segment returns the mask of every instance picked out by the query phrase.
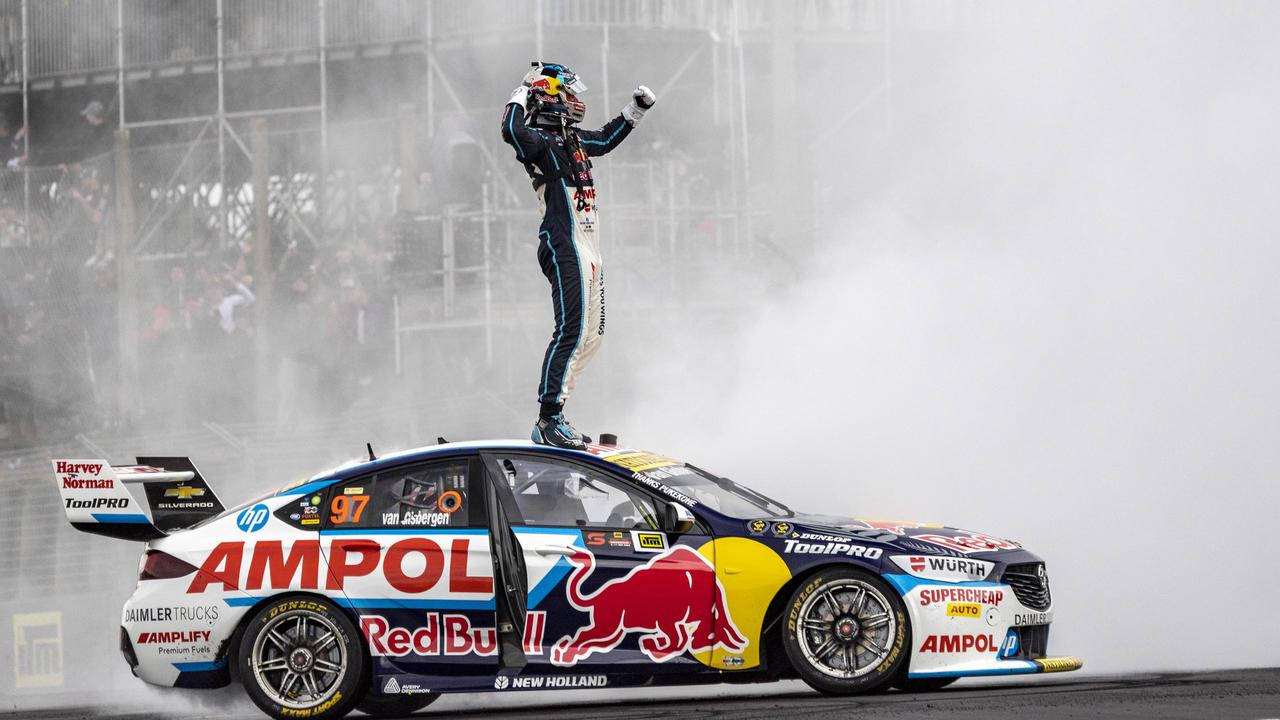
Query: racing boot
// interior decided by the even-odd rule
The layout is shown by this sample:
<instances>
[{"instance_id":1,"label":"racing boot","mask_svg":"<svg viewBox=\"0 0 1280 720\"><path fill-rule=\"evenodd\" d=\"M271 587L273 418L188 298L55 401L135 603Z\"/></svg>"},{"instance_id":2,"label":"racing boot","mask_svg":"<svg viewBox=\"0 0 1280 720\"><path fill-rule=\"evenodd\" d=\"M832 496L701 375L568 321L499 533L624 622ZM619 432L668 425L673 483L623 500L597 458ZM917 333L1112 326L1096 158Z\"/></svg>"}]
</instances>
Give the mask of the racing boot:
<instances>
[{"instance_id":1,"label":"racing boot","mask_svg":"<svg viewBox=\"0 0 1280 720\"><path fill-rule=\"evenodd\" d=\"M592 439L579 433L560 413L549 417L540 417L536 423L531 434L531 440L536 443L564 448L583 450Z\"/></svg>"}]
</instances>

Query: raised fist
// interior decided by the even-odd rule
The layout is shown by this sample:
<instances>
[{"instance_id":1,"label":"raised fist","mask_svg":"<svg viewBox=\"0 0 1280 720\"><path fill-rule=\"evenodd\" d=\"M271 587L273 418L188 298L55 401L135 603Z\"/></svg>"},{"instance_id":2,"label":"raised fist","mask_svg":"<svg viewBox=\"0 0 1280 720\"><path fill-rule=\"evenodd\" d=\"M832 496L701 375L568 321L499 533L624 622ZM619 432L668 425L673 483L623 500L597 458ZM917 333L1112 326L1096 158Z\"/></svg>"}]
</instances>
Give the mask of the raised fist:
<instances>
[{"instance_id":1,"label":"raised fist","mask_svg":"<svg viewBox=\"0 0 1280 720\"><path fill-rule=\"evenodd\" d=\"M633 100L623 109L622 114L625 119L633 126L637 125L644 115L647 110L652 107L656 100L656 96L650 89L642 85L637 87L633 94Z\"/></svg>"},{"instance_id":2,"label":"raised fist","mask_svg":"<svg viewBox=\"0 0 1280 720\"><path fill-rule=\"evenodd\" d=\"M633 93L634 102L640 107L647 110L653 106L656 101L656 94L646 86L640 84Z\"/></svg>"}]
</instances>

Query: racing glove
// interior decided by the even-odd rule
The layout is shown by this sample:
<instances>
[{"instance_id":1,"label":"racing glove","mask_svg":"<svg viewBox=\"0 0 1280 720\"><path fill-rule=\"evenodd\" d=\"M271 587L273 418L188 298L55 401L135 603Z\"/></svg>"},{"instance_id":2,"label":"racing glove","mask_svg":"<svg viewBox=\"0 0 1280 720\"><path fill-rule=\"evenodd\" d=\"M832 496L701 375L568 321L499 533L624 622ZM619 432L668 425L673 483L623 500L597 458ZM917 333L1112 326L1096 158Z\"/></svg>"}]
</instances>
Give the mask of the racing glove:
<instances>
[{"instance_id":1,"label":"racing glove","mask_svg":"<svg viewBox=\"0 0 1280 720\"><path fill-rule=\"evenodd\" d=\"M507 104L517 104L524 108L526 107L528 96L530 92L530 88L527 86L521 85L513 92Z\"/></svg>"},{"instance_id":2,"label":"racing glove","mask_svg":"<svg viewBox=\"0 0 1280 720\"><path fill-rule=\"evenodd\" d=\"M639 85L633 93L633 99L622 111L624 118L633 126L637 125L648 109L652 107L656 101L656 95L647 86Z\"/></svg>"}]
</instances>

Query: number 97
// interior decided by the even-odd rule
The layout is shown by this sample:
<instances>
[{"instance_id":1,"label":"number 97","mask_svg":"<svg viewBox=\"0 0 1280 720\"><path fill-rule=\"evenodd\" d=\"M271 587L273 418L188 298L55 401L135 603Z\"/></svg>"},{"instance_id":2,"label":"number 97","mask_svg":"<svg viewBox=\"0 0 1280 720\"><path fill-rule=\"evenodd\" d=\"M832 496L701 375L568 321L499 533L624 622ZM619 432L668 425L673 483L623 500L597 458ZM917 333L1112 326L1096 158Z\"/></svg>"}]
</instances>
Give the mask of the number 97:
<instances>
[{"instance_id":1,"label":"number 97","mask_svg":"<svg viewBox=\"0 0 1280 720\"><path fill-rule=\"evenodd\" d=\"M369 499L369 495L339 495L332 498L330 522L336 524L359 523L365 506Z\"/></svg>"}]
</instances>

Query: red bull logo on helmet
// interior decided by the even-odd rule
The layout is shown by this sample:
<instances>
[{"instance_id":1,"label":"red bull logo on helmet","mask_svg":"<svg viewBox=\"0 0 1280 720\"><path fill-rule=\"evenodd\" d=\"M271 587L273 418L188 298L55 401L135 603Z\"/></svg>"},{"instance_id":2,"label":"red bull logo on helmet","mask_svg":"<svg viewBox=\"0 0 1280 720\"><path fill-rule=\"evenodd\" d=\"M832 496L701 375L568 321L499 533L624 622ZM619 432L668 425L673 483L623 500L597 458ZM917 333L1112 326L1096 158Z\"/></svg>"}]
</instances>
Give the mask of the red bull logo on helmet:
<instances>
[{"instance_id":1,"label":"red bull logo on helmet","mask_svg":"<svg viewBox=\"0 0 1280 720\"><path fill-rule=\"evenodd\" d=\"M561 83L559 79L555 77L542 77L531 83L531 87L540 89L544 91L549 95L558 95L560 91Z\"/></svg>"},{"instance_id":2,"label":"red bull logo on helmet","mask_svg":"<svg viewBox=\"0 0 1280 720\"><path fill-rule=\"evenodd\" d=\"M551 663L561 666L571 666L597 652L608 652L622 643L629 633L640 633L639 647L653 662L664 662L687 651L696 653L721 648L731 653L741 653L749 643L731 620L724 599L724 592L710 563L701 555L688 547L678 546L653 558L622 577L606 582L591 593L584 593L583 586L594 570L595 557L588 550L578 549L567 559L574 566L566 585L567 598L574 608L588 613L588 622L573 635L562 638L552 647Z\"/></svg>"}]
</instances>

